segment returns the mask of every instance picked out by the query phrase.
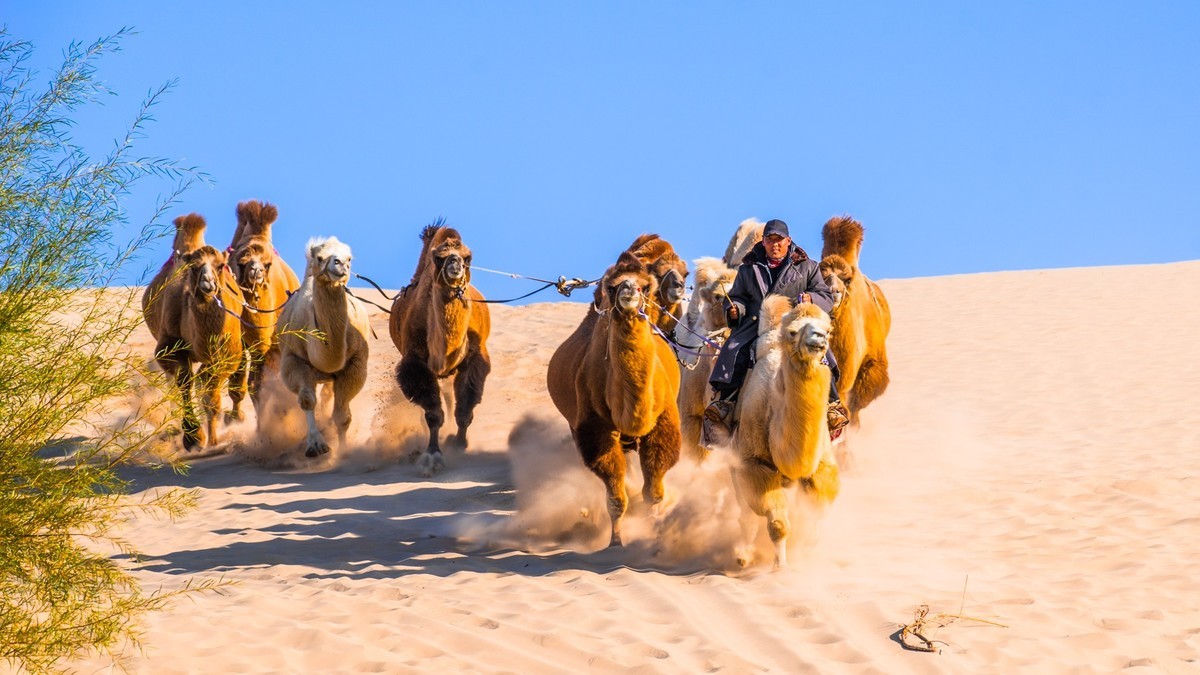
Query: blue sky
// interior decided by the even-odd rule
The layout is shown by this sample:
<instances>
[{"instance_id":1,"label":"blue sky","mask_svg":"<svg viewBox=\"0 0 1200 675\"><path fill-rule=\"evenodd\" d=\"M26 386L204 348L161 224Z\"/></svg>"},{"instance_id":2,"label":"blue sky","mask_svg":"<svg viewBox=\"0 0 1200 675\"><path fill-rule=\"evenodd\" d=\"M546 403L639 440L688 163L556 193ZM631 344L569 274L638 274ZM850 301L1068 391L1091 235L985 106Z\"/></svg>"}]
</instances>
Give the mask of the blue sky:
<instances>
[{"instance_id":1,"label":"blue sky","mask_svg":"<svg viewBox=\"0 0 1200 675\"><path fill-rule=\"evenodd\" d=\"M228 244L237 201L257 197L280 206L275 245L293 267L303 267L303 243L312 235L336 234L355 249L355 270L396 288L413 272L421 227L440 215L461 231L480 266L542 277L595 277L641 232L659 232L687 258L720 254L737 223L747 217L785 219L798 243L817 255L820 225L832 215L852 214L868 228L861 267L876 279L1039 268L1161 262L1200 259L1200 2L658 3L312 3L10 2L2 17L11 37L32 40L44 81L71 40L87 42L130 25L139 32L100 64L99 77L119 94L82 113L75 138L102 151L121 133L147 91L174 77L180 82L159 107L141 151L181 159L208 172L216 183L189 191L179 212L198 211L209 220L209 243ZM488 297L509 298L537 287L530 282L477 273L474 279ZM134 215L148 211L161 187L147 182L128 204ZM168 242L158 242L146 261L154 266L168 255ZM561 299L548 291L534 300Z\"/></svg>"}]
</instances>

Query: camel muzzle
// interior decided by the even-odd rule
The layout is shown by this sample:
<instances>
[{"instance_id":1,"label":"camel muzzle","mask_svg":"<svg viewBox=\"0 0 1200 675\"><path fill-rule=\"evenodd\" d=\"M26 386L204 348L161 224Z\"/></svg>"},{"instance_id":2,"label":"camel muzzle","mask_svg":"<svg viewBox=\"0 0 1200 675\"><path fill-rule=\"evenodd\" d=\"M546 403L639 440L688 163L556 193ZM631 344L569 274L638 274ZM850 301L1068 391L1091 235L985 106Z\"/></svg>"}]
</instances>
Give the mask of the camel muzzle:
<instances>
[{"instance_id":1,"label":"camel muzzle","mask_svg":"<svg viewBox=\"0 0 1200 675\"><path fill-rule=\"evenodd\" d=\"M443 271L447 279L454 281L460 281L464 276L466 271L466 267L462 258L456 254L451 254L445 261L443 267Z\"/></svg>"},{"instance_id":2,"label":"camel muzzle","mask_svg":"<svg viewBox=\"0 0 1200 675\"><path fill-rule=\"evenodd\" d=\"M265 281L266 274L264 266L259 261L254 261L244 268L245 280L246 285L253 286L262 285Z\"/></svg>"},{"instance_id":3,"label":"camel muzzle","mask_svg":"<svg viewBox=\"0 0 1200 675\"><path fill-rule=\"evenodd\" d=\"M626 281L619 284L616 294L616 305L625 311L633 312L641 308L642 297L640 291L634 281Z\"/></svg>"}]
</instances>

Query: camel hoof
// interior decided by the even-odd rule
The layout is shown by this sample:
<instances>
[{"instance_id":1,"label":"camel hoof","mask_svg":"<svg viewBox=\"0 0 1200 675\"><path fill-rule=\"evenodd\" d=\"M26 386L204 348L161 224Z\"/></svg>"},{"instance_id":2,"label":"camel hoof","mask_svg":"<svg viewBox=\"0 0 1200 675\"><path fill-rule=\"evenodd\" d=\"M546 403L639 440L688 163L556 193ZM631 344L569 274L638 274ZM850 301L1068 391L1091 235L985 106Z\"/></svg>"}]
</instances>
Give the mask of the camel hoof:
<instances>
[{"instance_id":1,"label":"camel hoof","mask_svg":"<svg viewBox=\"0 0 1200 675\"><path fill-rule=\"evenodd\" d=\"M327 443L320 441L308 444L304 455L309 458L314 458L330 452L330 448Z\"/></svg>"},{"instance_id":2,"label":"camel hoof","mask_svg":"<svg viewBox=\"0 0 1200 675\"><path fill-rule=\"evenodd\" d=\"M468 444L464 434L461 438L458 434L454 434L446 439L445 444L448 449L458 451L466 451Z\"/></svg>"},{"instance_id":3,"label":"camel hoof","mask_svg":"<svg viewBox=\"0 0 1200 675\"><path fill-rule=\"evenodd\" d=\"M226 412L224 419L226 424L230 424L243 421L245 417L243 412L239 409L233 409Z\"/></svg>"},{"instance_id":4,"label":"camel hoof","mask_svg":"<svg viewBox=\"0 0 1200 675\"><path fill-rule=\"evenodd\" d=\"M419 461L419 465L422 470L422 476L426 478L432 477L435 473L444 468L443 454L439 451L432 453L427 453L422 456Z\"/></svg>"}]
</instances>

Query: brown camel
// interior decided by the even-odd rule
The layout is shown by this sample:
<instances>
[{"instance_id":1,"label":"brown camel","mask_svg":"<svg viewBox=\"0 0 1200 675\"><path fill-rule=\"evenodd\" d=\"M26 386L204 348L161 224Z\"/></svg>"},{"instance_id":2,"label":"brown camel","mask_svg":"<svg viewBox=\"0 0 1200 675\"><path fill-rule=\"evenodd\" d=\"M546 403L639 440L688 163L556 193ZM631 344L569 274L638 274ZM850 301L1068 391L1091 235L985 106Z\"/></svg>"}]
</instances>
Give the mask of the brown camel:
<instances>
[{"instance_id":1,"label":"brown camel","mask_svg":"<svg viewBox=\"0 0 1200 675\"><path fill-rule=\"evenodd\" d=\"M166 373L174 377L179 389L183 406L182 432L185 450L193 451L206 443L212 447L218 444L217 423L220 412L220 393L226 381L237 367L241 349L241 325L238 318L243 306L224 254L209 246L201 246L189 252L173 255L175 271L164 280L155 279L143 295L144 318L156 342L156 360ZM194 213L176 220L177 242L187 248L204 229L204 219ZM197 378L201 391L201 404L207 419L207 435L201 428L192 405L193 378ZM194 364L199 364L199 370L193 374Z\"/></svg>"},{"instance_id":2,"label":"brown camel","mask_svg":"<svg viewBox=\"0 0 1200 675\"><path fill-rule=\"evenodd\" d=\"M787 566L785 543L790 527L785 489L796 481L819 506L831 504L839 490L838 468L829 435L826 412L831 372L821 361L828 346L831 321L822 309L808 302L792 308L790 299L773 294L764 301L760 316L757 362L747 377L739 402L739 423L734 433L733 446L740 461L734 469L735 485L742 501L753 512L742 515L743 541L738 553L738 562L748 566L761 517L766 517L769 536L775 547L775 567Z\"/></svg>"},{"instance_id":3,"label":"brown camel","mask_svg":"<svg viewBox=\"0 0 1200 675\"><path fill-rule=\"evenodd\" d=\"M316 457L331 450L315 421L316 384L331 382L334 396L332 419L337 431L340 451L345 448L346 434L352 419L350 403L364 385L367 376L369 319L363 306L345 290L351 274L350 265L352 256L350 247L333 237L310 240L306 247L306 273L300 288L285 305L280 313L278 339L281 356L281 376L286 386L297 395L299 404L307 419L307 436L304 444L306 457Z\"/></svg>"},{"instance_id":4,"label":"brown camel","mask_svg":"<svg viewBox=\"0 0 1200 675\"><path fill-rule=\"evenodd\" d=\"M829 220L822 229L823 243L821 273L834 294L834 305L830 313L833 323L831 347L841 371L837 392L849 411L851 424L858 425L861 410L885 392L889 382L886 340L891 322L890 309L882 290L859 269L858 261L863 239L863 225L848 217L838 217Z\"/></svg>"},{"instance_id":5,"label":"brown camel","mask_svg":"<svg viewBox=\"0 0 1200 675\"><path fill-rule=\"evenodd\" d=\"M736 275L736 270L726 266L719 258L705 257L694 261L696 269L694 291L688 304L686 330L678 332L681 344L694 353L683 357L679 402L683 448L694 458L700 461L707 457L709 450L700 444L704 409L711 398L711 391L708 382L715 363L715 357L728 332L723 303Z\"/></svg>"},{"instance_id":6,"label":"brown camel","mask_svg":"<svg viewBox=\"0 0 1200 675\"><path fill-rule=\"evenodd\" d=\"M174 297L169 300L158 301L171 280L181 274L181 268L177 267L177 262L184 255L204 246L205 219L197 212L174 218L175 231L171 255L151 280L143 294L142 303L143 315L156 340L158 336L154 331L163 321L162 313L166 307L173 306L179 302L178 293L181 286L174 286L171 292Z\"/></svg>"},{"instance_id":7,"label":"brown camel","mask_svg":"<svg viewBox=\"0 0 1200 675\"><path fill-rule=\"evenodd\" d=\"M600 282L605 301L603 309L593 305L575 332L556 350L549 363L547 377L548 390L555 405L567 421L584 462L605 484L612 527L611 545L621 545L621 522L627 506L624 479L626 467L625 449L639 452L644 481L642 492L646 504L658 504L664 497L663 476L679 460L680 440L678 408L679 371L669 345L653 333L650 325L659 318L656 304L647 300L656 296L658 282L645 263L631 252L625 251Z\"/></svg>"},{"instance_id":8,"label":"brown camel","mask_svg":"<svg viewBox=\"0 0 1200 675\"><path fill-rule=\"evenodd\" d=\"M454 414L458 431L446 441L448 447L464 449L468 446L467 432L483 394L485 381L492 368L486 344L490 331L490 313L482 295L470 282L472 254L457 231L440 220L422 229L421 238L423 243L412 282L393 301L388 330L402 357L396 369L396 377L404 397L422 407L429 432L428 444L418 463L427 478L445 466L438 437L445 418L441 395L441 381L453 376Z\"/></svg>"},{"instance_id":9,"label":"brown camel","mask_svg":"<svg viewBox=\"0 0 1200 675\"><path fill-rule=\"evenodd\" d=\"M237 230L230 246L231 266L245 300L242 337L245 351L237 372L231 380L230 395L232 402L231 418L242 420L241 403L248 390L256 411L260 412L259 393L263 371L268 359L274 361L278 356L278 347L273 344L279 309L300 286L299 279L274 248L271 239L271 226L278 217L277 208L272 204L256 201L244 201L237 205Z\"/></svg>"}]
</instances>

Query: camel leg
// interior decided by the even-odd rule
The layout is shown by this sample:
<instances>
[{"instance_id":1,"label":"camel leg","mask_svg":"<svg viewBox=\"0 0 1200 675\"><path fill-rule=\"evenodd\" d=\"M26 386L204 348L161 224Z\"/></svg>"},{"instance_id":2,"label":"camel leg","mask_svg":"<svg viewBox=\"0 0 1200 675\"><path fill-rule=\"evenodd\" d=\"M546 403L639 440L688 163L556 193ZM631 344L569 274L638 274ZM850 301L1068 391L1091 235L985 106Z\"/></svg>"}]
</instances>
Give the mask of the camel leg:
<instances>
[{"instance_id":1,"label":"camel leg","mask_svg":"<svg viewBox=\"0 0 1200 675\"><path fill-rule=\"evenodd\" d=\"M313 458L331 451L316 423L315 410L317 400L316 391L316 375L311 365L302 359L290 353L284 356L282 367L283 380L288 389L297 395L299 404L305 414L307 423L307 432L305 444L305 456Z\"/></svg>"},{"instance_id":2,"label":"camel leg","mask_svg":"<svg viewBox=\"0 0 1200 675\"><path fill-rule=\"evenodd\" d=\"M424 362L410 355L404 355L397 367L396 376L402 391L407 399L423 408L429 433L429 439L426 451L418 461L424 476L429 477L445 466L439 443L440 430L444 422L444 413L440 395L440 387L436 377Z\"/></svg>"},{"instance_id":3,"label":"camel leg","mask_svg":"<svg viewBox=\"0 0 1200 675\"><path fill-rule=\"evenodd\" d=\"M221 411L220 389L225 380L220 374L214 371L215 365L211 364L206 364L201 367L196 379L200 394L200 403L205 416L208 434L207 447L214 447L219 443L218 434L218 423Z\"/></svg>"},{"instance_id":4,"label":"camel leg","mask_svg":"<svg viewBox=\"0 0 1200 675\"><path fill-rule=\"evenodd\" d=\"M252 362L253 356L251 350L243 349L236 369L229 381L228 391L231 401L231 408L226 415L226 422L240 421L244 419L244 415L241 409L242 402L247 392L249 374L253 366Z\"/></svg>"},{"instance_id":5,"label":"camel leg","mask_svg":"<svg viewBox=\"0 0 1200 675\"><path fill-rule=\"evenodd\" d=\"M477 355L469 357L460 365L454 380L456 433L447 440L448 447L465 450L468 446L467 430L473 420L473 411L482 399L485 380L491 369L490 361L486 353L482 352Z\"/></svg>"},{"instance_id":6,"label":"camel leg","mask_svg":"<svg viewBox=\"0 0 1200 675\"><path fill-rule=\"evenodd\" d=\"M350 407L350 403L363 387L367 376L366 360L361 354L349 360L342 371L334 380L333 384L334 400L334 406L332 418L338 433L339 445L339 452L345 449L347 431L352 420L352 413Z\"/></svg>"},{"instance_id":7,"label":"camel leg","mask_svg":"<svg viewBox=\"0 0 1200 675\"><path fill-rule=\"evenodd\" d=\"M157 361L164 371L174 377L181 397L182 415L181 424L185 451L193 451L203 446L205 442L204 432L201 428L192 404L192 363L182 340L163 340L156 348Z\"/></svg>"},{"instance_id":8,"label":"camel leg","mask_svg":"<svg viewBox=\"0 0 1200 675\"><path fill-rule=\"evenodd\" d=\"M659 504L663 499L665 492L663 481L666 472L677 463L680 456L681 441L678 411L674 406L668 406L658 419L654 428L641 440L639 456L644 478L643 491L644 501L649 505Z\"/></svg>"},{"instance_id":9,"label":"camel leg","mask_svg":"<svg viewBox=\"0 0 1200 675\"><path fill-rule=\"evenodd\" d=\"M735 483L739 485L739 493L753 513L766 518L768 533L774 546L775 554L774 568L779 569L787 566L785 542L790 528L786 498L781 474L772 467L753 459L744 460L736 472L737 476Z\"/></svg>"},{"instance_id":10,"label":"camel leg","mask_svg":"<svg viewBox=\"0 0 1200 675\"><path fill-rule=\"evenodd\" d=\"M862 365L850 391L848 405L850 412L850 420L856 427L859 423L859 417L860 411L885 392L890 380L887 369L887 359L884 355L881 359L868 358Z\"/></svg>"},{"instance_id":11,"label":"camel leg","mask_svg":"<svg viewBox=\"0 0 1200 675\"><path fill-rule=\"evenodd\" d=\"M610 546L622 546L621 522L627 506L624 482L626 466L624 454L618 441L618 436L611 424L598 418L590 418L579 425L575 431L574 435L585 465L604 482L607 495L607 505L612 524Z\"/></svg>"}]
</instances>

